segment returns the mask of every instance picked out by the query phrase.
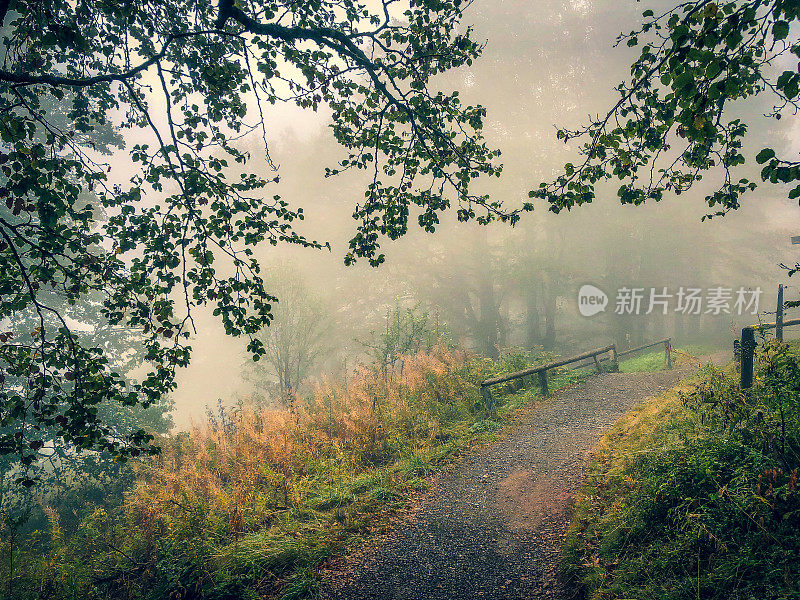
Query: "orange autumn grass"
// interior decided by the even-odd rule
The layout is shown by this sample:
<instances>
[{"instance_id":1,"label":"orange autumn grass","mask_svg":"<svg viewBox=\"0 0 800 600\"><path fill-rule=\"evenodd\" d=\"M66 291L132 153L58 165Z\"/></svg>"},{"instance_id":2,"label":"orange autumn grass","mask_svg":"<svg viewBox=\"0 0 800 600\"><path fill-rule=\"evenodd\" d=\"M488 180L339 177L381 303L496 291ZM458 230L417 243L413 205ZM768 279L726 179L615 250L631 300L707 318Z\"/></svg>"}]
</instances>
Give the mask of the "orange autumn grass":
<instances>
[{"instance_id":1,"label":"orange autumn grass","mask_svg":"<svg viewBox=\"0 0 800 600\"><path fill-rule=\"evenodd\" d=\"M478 384L487 377L520 369L544 357L510 350L494 361L469 355L465 352L438 347L403 359L398 369L363 368L346 381L322 381L308 398L298 399L291 408L268 409L245 403L219 412L189 430L160 439L162 454L137 463L135 482L122 505L90 507L74 533L62 536L57 514L51 515L51 548L45 555L28 554L22 564L31 589L49 591L29 596L72 600L105 597L127 600L210 598L304 598L316 595L319 568L326 558L386 528L391 517L428 485L427 476L465 448L492 437L504 416L540 397L533 389L515 392L513 387L498 385L491 419L482 403Z\"/></svg>"},{"instance_id":2,"label":"orange autumn grass","mask_svg":"<svg viewBox=\"0 0 800 600\"><path fill-rule=\"evenodd\" d=\"M171 529L184 529L190 521L216 540L233 539L272 525L279 513L304 504L318 507L322 491L349 483L363 474L392 465L411 454L428 450L453 433L447 429L472 424L479 400L476 383L480 378L480 366L466 359L465 353L440 347L404 359L402 369L385 376L378 369L362 368L347 383L321 382L311 396L290 409L255 408L246 404L164 441L162 454L141 468L136 486L129 498L129 508L146 531L157 536L169 535Z\"/></svg>"}]
</instances>

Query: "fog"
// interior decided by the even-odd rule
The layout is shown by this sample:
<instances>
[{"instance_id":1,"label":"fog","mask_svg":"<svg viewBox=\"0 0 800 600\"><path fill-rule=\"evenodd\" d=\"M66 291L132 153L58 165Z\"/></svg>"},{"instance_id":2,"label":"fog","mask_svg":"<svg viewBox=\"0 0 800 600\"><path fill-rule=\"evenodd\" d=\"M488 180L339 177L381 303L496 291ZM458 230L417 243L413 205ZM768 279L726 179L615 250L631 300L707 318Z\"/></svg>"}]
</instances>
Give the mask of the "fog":
<instances>
[{"instance_id":1,"label":"fog","mask_svg":"<svg viewBox=\"0 0 800 600\"><path fill-rule=\"evenodd\" d=\"M704 184L679 197L669 196L661 203L636 207L619 205L613 184L603 188L594 204L555 215L541 202L513 228L499 223L484 227L445 220L433 236L412 228L407 236L384 246L388 261L378 269L361 264L346 268L342 261L356 226L349 215L363 195L364 181L357 173L326 179L323 170L344 156L328 131L325 109L318 114L280 107L266 119L275 127L267 133L272 160L279 166L280 183L269 190L304 208L307 218L297 229L307 237L330 242L331 251L267 245L257 253L264 268L296 273L306 296L315 298L314 312L326 327L325 344L307 371L301 390L323 375L338 377L369 357L365 341L386 327L387 310L417 306L459 343L478 352L491 353L502 347L542 347L565 354L612 342L624 346L672 335L677 344L711 340L729 346L740 326L759 318L752 315L723 314L678 315L672 298L668 314L614 315L617 290L622 287L652 289L723 288L735 290L761 288L760 311L774 311L777 283L793 284L779 264L794 263L796 255L788 237L800 231L800 213L783 186L764 184L743 198L741 209L723 217L705 221ZM485 55L470 69L447 75L441 85L459 88L466 102L483 104L488 110L486 133L488 145L502 149L503 177L483 183L481 190L514 209L527 199L527 192L555 175L565 162L577 159L577 146L556 141L555 125L576 127L615 101L614 87L626 74L636 52L612 46L617 35L634 27L643 7L639 4L589 0L497 1L477 0L468 10L464 22L474 26L476 39L486 39ZM202 311L197 314L192 365L181 373L174 397L176 426L201 418L207 405L269 394L248 378L243 341L228 337L214 318ZM768 135L777 149L797 151L797 119L769 120L760 115L769 109L751 102L739 108L752 129L744 152L750 157ZM599 315L584 317L578 311L578 290L588 283L607 293L609 306ZM758 171L749 166L739 174L758 180ZM258 140L251 140L253 154L259 152Z\"/></svg>"}]
</instances>

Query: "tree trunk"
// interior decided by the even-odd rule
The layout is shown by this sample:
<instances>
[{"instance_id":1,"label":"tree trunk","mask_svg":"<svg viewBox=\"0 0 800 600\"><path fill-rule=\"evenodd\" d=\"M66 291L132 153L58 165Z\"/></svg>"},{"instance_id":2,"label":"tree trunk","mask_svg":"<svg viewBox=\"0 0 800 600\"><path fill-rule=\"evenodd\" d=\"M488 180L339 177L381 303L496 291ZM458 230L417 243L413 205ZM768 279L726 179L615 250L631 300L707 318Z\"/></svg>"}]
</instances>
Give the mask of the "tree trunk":
<instances>
[{"instance_id":1,"label":"tree trunk","mask_svg":"<svg viewBox=\"0 0 800 600\"><path fill-rule=\"evenodd\" d=\"M549 281L545 286L545 293L543 294L545 326L545 331L542 344L545 349L551 349L555 346L556 340L556 304L557 298L552 285Z\"/></svg>"},{"instance_id":2,"label":"tree trunk","mask_svg":"<svg viewBox=\"0 0 800 600\"><path fill-rule=\"evenodd\" d=\"M525 344L527 348L532 348L537 345L540 339L541 335L540 318L538 304L538 298L532 293L528 293L526 301L525 332L524 330L525 340Z\"/></svg>"},{"instance_id":3,"label":"tree trunk","mask_svg":"<svg viewBox=\"0 0 800 600\"><path fill-rule=\"evenodd\" d=\"M499 354L497 346L499 341L498 335L499 333L499 312L496 305L493 282L490 274L484 273L480 284L478 296L480 317L479 315L478 329L477 333L479 348L482 353L492 358L497 358Z\"/></svg>"}]
</instances>

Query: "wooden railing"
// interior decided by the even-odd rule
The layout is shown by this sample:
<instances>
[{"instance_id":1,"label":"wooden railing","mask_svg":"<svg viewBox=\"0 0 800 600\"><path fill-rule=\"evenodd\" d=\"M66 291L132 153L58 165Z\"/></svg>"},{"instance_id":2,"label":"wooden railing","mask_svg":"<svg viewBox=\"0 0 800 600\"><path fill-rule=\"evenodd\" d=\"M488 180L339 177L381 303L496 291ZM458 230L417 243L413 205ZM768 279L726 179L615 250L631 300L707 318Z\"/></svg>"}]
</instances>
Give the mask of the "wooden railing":
<instances>
[{"instance_id":1,"label":"wooden railing","mask_svg":"<svg viewBox=\"0 0 800 600\"><path fill-rule=\"evenodd\" d=\"M593 350L565 359L561 359L548 363L527 368L523 370L487 379L481 383L480 389L485 405L491 413L494 409L494 404L490 389L490 386L499 384L537 374L543 395L548 394L547 371L589 358L593 358L599 373L601 369L598 356L607 353L611 353L612 369L616 370L618 362L615 343L607 346Z\"/></svg>"},{"instance_id":2,"label":"wooden railing","mask_svg":"<svg viewBox=\"0 0 800 600\"><path fill-rule=\"evenodd\" d=\"M663 344L664 345L665 361L665 365L668 369L672 367L672 362L671 353L672 349L671 342L671 338L666 338L661 340L619 352L617 357L621 357Z\"/></svg>"},{"instance_id":3,"label":"wooden railing","mask_svg":"<svg viewBox=\"0 0 800 600\"><path fill-rule=\"evenodd\" d=\"M755 335L755 331L764 331L777 328L782 333L782 329L787 326L800 325L800 319L781 320L776 323L764 323L743 328L740 341L738 347L734 346L734 352L740 355L740 387L744 389L752 387L753 380L754 360L754 355L756 346ZM781 335L778 339L783 339Z\"/></svg>"}]
</instances>

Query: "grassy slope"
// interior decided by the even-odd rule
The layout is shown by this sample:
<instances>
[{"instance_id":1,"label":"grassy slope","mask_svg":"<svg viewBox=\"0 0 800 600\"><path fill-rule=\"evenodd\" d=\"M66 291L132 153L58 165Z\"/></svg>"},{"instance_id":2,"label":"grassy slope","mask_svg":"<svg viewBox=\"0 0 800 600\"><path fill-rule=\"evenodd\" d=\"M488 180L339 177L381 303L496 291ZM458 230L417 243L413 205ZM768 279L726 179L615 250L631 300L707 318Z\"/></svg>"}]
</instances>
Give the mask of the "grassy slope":
<instances>
[{"instance_id":1,"label":"grassy slope","mask_svg":"<svg viewBox=\"0 0 800 600\"><path fill-rule=\"evenodd\" d=\"M757 388L753 396L742 395L735 384L736 376L732 366L723 371L707 369L695 379L637 407L623 417L598 445L583 486L564 549L563 576L587 598L602 599L658 598L663 599L706 598L733 599L800 598L800 494L797 489L797 469L792 456L776 454L774 442L775 408L762 400L766 390Z\"/></svg>"},{"instance_id":2,"label":"grassy slope","mask_svg":"<svg viewBox=\"0 0 800 600\"><path fill-rule=\"evenodd\" d=\"M69 599L114 598L118 600L176 597L209 598L307 598L316 596L319 567L325 560L385 531L430 486L430 476L464 452L494 439L504 424L513 421L519 410L543 400L536 387L517 390L515 382L494 387L497 413L486 412L476 385L484 378L527 366L530 356L508 355L497 361L456 357L444 351L441 356L421 355L407 361L403 375L387 382L374 371L320 390L298 413L246 409L163 441L163 455L141 466L137 484L122 507L88 506L78 531L63 531L56 511L52 511L51 530L34 532L29 542L32 553L16 544L13 591L8 597ZM550 378L551 391L569 385L583 375L564 371ZM8 560L0 560L0 582L9 581ZM9 550L0 542L0 554Z\"/></svg>"},{"instance_id":3,"label":"grassy slope","mask_svg":"<svg viewBox=\"0 0 800 600\"><path fill-rule=\"evenodd\" d=\"M319 568L324 561L383 533L429 486L430 476L464 452L492 440L523 409L542 401L537 385L515 391L515 382L494 387L498 414L490 415L481 406L476 384L483 378L526 367L532 357L510 353L497 361L424 357L409 362L403 376L387 384L374 374L327 387L305 407L304 421L292 414L247 412L217 418L217 422L165 440L163 457L141 467L138 484L124 506L88 506L78 531L60 525L57 511L51 511L51 531L34 532L33 553L17 545L14 597L152 599L177 595L205 598L315 597ZM663 366L663 354L657 352L622 363L629 370L657 370ZM560 371L548 375L551 391L572 384L593 371ZM0 561L0 582L8 581L7 561Z\"/></svg>"}]
</instances>

